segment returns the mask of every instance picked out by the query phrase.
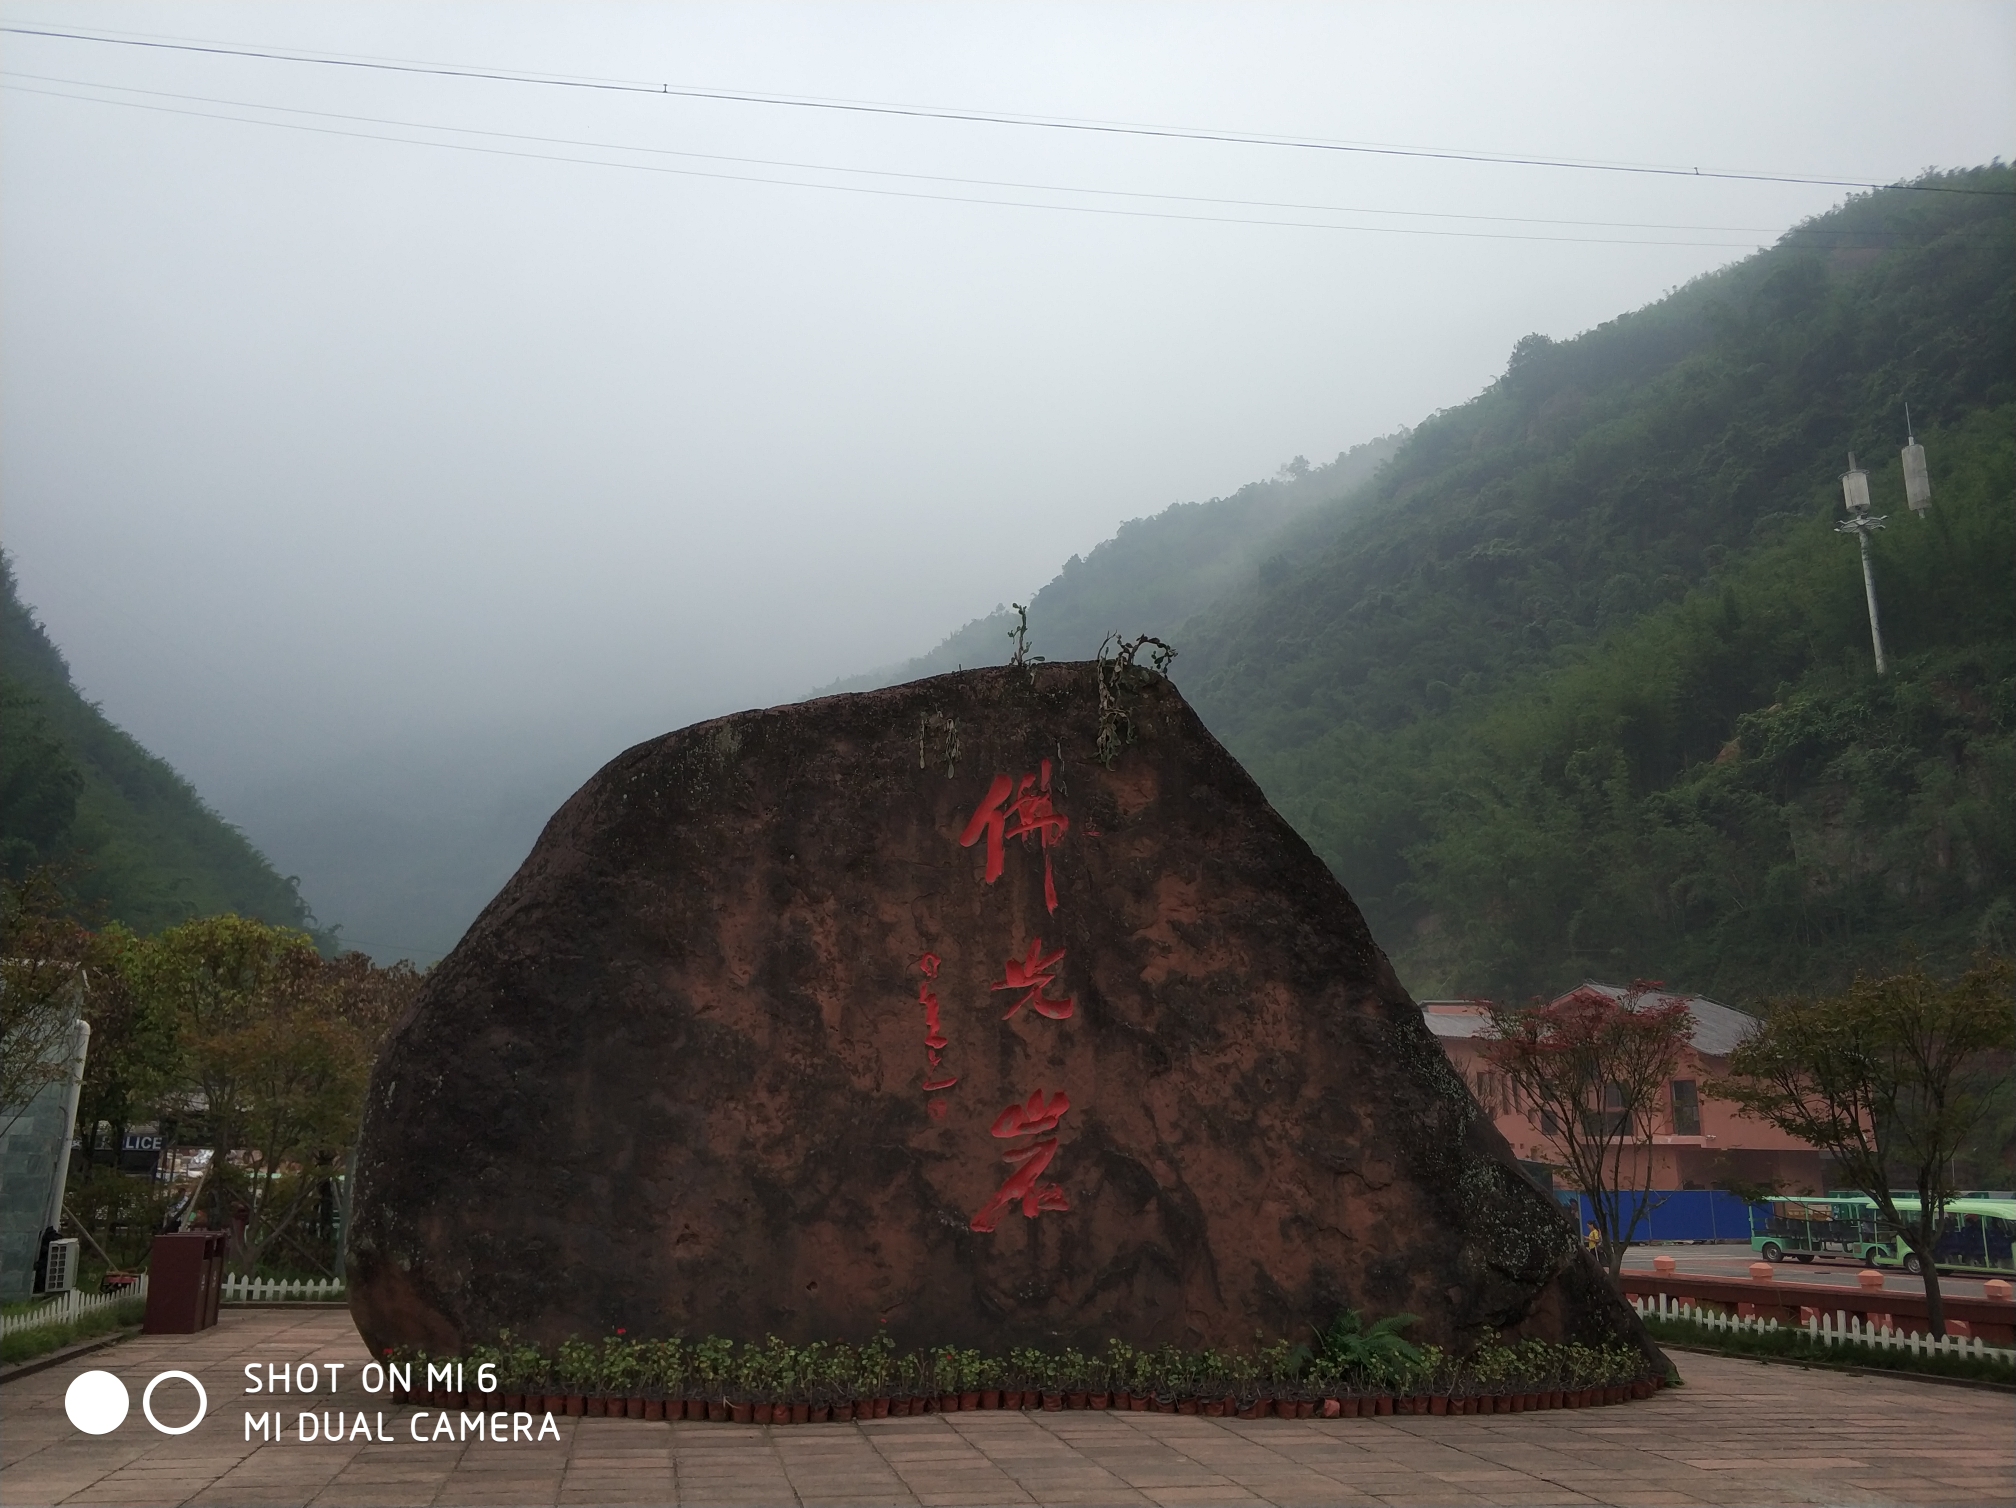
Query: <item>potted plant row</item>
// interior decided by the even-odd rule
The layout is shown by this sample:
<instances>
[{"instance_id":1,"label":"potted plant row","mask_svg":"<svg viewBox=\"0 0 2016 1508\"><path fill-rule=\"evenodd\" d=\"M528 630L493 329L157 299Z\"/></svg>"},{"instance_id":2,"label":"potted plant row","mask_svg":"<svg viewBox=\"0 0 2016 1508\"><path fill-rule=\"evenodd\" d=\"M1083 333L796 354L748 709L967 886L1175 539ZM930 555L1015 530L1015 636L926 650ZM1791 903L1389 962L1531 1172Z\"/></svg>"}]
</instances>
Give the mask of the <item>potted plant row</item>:
<instances>
[{"instance_id":1,"label":"potted plant row","mask_svg":"<svg viewBox=\"0 0 2016 1508\"><path fill-rule=\"evenodd\" d=\"M1403 1340L1410 1316L1393 1316L1367 1328L1348 1310L1312 1344L1279 1343L1250 1350L1136 1348L1114 1340L1102 1351L1015 1349L998 1356L953 1347L900 1353L884 1334L859 1347L839 1342L792 1346L778 1339L740 1343L721 1338L635 1340L619 1329L597 1343L573 1337L548 1351L504 1332L493 1344L471 1346L459 1356L464 1391L413 1389L399 1399L433 1407L525 1410L576 1416L790 1425L982 1410L1113 1410L1243 1418L1356 1418L1405 1414L1460 1415L1594 1406L1648 1395L1664 1382L1638 1350L1526 1340L1482 1345L1459 1356ZM419 1378L445 1358L407 1350L391 1355ZM480 1376L496 1383L488 1392L474 1386Z\"/></svg>"}]
</instances>

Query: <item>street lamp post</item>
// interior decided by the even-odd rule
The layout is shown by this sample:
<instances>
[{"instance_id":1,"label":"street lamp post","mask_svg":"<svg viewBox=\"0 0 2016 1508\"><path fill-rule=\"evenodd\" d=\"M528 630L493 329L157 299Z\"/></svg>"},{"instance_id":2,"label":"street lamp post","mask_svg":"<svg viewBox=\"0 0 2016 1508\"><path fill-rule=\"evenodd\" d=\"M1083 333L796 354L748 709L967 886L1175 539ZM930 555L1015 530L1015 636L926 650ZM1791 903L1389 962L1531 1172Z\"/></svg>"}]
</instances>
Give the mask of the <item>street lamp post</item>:
<instances>
[{"instance_id":1,"label":"street lamp post","mask_svg":"<svg viewBox=\"0 0 2016 1508\"><path fill-rule=\"evenodd\" d=\"M1856 466L1854 456L1849 454L1850 469L1841 476L1845 504L1850 516L1836 526L1837 532L1854 534L1858 538L1876 670L1880 677L1888 672L1880 625L1869 538L1870 534L1886 525L1885 517L1871 515L1867 472Z\"/></svg>"}]
</instances>

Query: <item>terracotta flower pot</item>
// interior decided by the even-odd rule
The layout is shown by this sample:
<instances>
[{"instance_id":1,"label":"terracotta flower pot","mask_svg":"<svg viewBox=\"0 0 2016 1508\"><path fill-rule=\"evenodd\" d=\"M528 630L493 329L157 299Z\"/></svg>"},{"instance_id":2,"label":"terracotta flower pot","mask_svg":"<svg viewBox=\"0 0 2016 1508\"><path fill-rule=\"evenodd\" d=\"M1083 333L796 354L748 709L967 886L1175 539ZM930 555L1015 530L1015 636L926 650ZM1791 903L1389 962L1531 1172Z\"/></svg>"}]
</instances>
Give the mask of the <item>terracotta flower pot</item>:
<instances>
[{"instance_id":1,"label":"terracotta flower pot","mask_svg":"<svg viewBox=\"0 0 2016 1508\"><path fill-rule=\"evenodd\" d=\"M1176 1410L1179 1414L1196 1415L1200 1410L1199 1400L1192 1398L1187 1398L1177 1401Z\"/></svg>"},{"instance_id":2,"label":"terracotta flower pot","mask_svg":"<svg viewBox=\"0 0 2016 1508\"><path fill-rule=\"evenodd\" d=\"M887 1397L878 1397L872 1401L872 1417L876 1419L882 1419L890 1416L893 1400Z\"/></svg>"},{"instance_id":3,"label":"terracotta flower pot","mask_svg":"<svg viewBox=\"0 0 2016 1508\"><path fill-rule=\"evenodd\" d=\"M1316 1407L1315 1400L1298 1400L1294 1405L1294 1417L1298 1419L1305 1419L1313 1417Z\"/></svg>"},{"instance_id":4,"label":"terracotta flower pot","mask_svg":"<svg viewBox=\"0 0 2016 1508\"><path fill-rule=\"evenodd\" d=\"M1448 1405L1450 1400L1445 1396L1434 1396L1429 1399L1429 1411L1432 1416L1445 1416L1448 1412Z\"/></svg>"},{"instance_id":5,"label":"terracotta flower pot","mask_svg":"<svg viewBox=\"0 0 2016 1508\"><path fill-rule=\"evenodd\" d=\"M665 1418L666 1402L662 1399L653 1398L642 1400L642 1417L648 1421L660 1421Z\"/></svg>"},{"instance_id":6,"label":"terracotta flower pot","mask_svg":"<svg viewBox=\"0 0 2016 1508\"><path fill-rule=\"evenodd\" d=\"M570 1416L579 1417L585 1414L585 1398L581 1395L570 1394L565 1396L565 1412Z\"/></svg>"},{"instance_id":7,"label":"terracotta flower pot","mask_svg":"<svg viewBox=\"0 0 2016 1508\"><path fill-rule=\"evenodd\" d=\"M735 1402L728 1405L730 1421L743 1425L752 1422L754 1412L753 1405L747 1402Z\"/></svg>"},{"instance_id":8,"label":"terracotta flower pot","mask_svg":"<svg viewBox=\"0 0 2016 1508\"><path fill-rule=\"evenodd\" d=\"M1158 1397L1153 1400L1153 1411L1168 1414L1173 1414L1179 1412L1179 1405L1172 1399L1165 1399Z\"/></svg>"},{"instance_id":9,"label":"terracotta flower pot","mask_svg":"<svg viewBox=\"0 0 2016 1508\"><path fill-rule=\"evenodd\" d=\"M979 1397L979 1407L984 1410L998 1410L1002 1405L1002 1392L997 1389L981 1390Z\"/></svg>"},{"instance_id":10,"label":"terracotta flower pot","mask_svg":"<svg viewBox=\"0 0 2016 1508\"><path fill-rule=\"evenodd\" d=\"M978 1410L981 1406L982 1395L978 1390L962 1392L958 1397L958 1405L961 1411L971 1411Z\"/></svg>"},{"instance_id":11,"label":"terracotta flower pot","mask_svg":"<svg viewBox=\"0 0 2016 1508\"><path fill-rule=\"evenodd\" d=\"M709 1422L726 1422L730 1420L732 1411L726 1401L710 1399L706 1401L706 1417Z\"/></svg>"},{"instance_id":12,"label":"terracotta flower pot","mask_svg":"<svg viewBox=\"0 0 2016 1508\"><path fill-rule=\"evenodd\" d=\"M937 1402L937 1408L940 1413L945 1413L961 1411L963 1403L961 1394L947 1393L939 1396Z\"/></svg>"},{"instance_id":13,"label":"terracotta flower pot","mask_svg":"<svg viewBox=\"0 0 2016 1508\"><path fill-rule=\"evenodd\" d=\"M808 1402L797 1402L792 1405L791 1414L791 1423L796 1424L804 1424L812 1421L812 1405Z\"/></svg>"},{"instance_id":14,"label":"terracotta flower pot","mask_svg":"<svg viewBox=\"0 0 2016 1508\"><path fill-rule=\"evenodd\" d=\"M1347 1405L1351 1410L1351 1416L1356 1417L1357 1399L1345 1399L1329 1398L1322 1401L1321 1416L1325 1418L1335 1418L1346 1417Z\"/></svg>"},{"instance_id":15,"label":"terracotta flower pot","mask_svg":"<svg viewBox=\"0 0 2016 1508\"><path fill-rule=\"evenodd\" d=\"M850 1423L854 1421L856 1414L856 1404L852 1401L846 1401L832 1405L831 1412L832 1421L838 1423Z\"/></svg>"},{"instance_id":16,"label":"terracotta flower pot","mask_svg":"<svg viewBox=\"0 0 2016 1508\"><path fill-rule=\"evenodd\" d=\"M756 1403L751 1408L751 1417L750 1421L760 1425L766 1425L771 1422L772 1406L767 1403Z\"/></svg>"},{"instance_id":17,"label":"terracotta flower pot","mask_svg":"<svg viewBox=\"0 0 2016 1508\"><path fill-rule=\"evenodd\" d=\"M1250 1420L1260 1418L1263 1405L1261 1401L1258 1400L1239 1409L1235 1412L1237 1418ZM1271 1403L1264 1405L1271 1411Z\"/></svg>"},{"instance_id":18,"label":"terracotta flower pot","mask_svg":"<svg viewBox=\"0 0 2016 1508\"><path fill-rule=\"evenodd\" d=\"M1393 1399L1389 1396L1381 1395L1374 1400L1374 1412L1376 1416L1387 1416L1393 1413Z\"/></svg>"},{"instance_id":19,"label":"terracotta flower pot","mask_svg":"<svg viewBox=\"0 0 2016 1508\"><path fill-rule=\"evenodd\" d=\"M1225 1413L1223 1400L1213 1399L1204 1401L1202 1412L1206 1417L1223 1417Z\"/></svg>"},{"instance_id":20,"label":"terracotta flower pot","mask_svg":"<svg viewBox=\"0 0 2016 1508\"><path fill-rule=\"evenodd\" d=\"M1089 1397L1088 1393L1081 1391L1066 1393L1066 1407L1075 1410L1082 1410L1087 1408L1089 1403Z\"/></svg>"}]
</instances>

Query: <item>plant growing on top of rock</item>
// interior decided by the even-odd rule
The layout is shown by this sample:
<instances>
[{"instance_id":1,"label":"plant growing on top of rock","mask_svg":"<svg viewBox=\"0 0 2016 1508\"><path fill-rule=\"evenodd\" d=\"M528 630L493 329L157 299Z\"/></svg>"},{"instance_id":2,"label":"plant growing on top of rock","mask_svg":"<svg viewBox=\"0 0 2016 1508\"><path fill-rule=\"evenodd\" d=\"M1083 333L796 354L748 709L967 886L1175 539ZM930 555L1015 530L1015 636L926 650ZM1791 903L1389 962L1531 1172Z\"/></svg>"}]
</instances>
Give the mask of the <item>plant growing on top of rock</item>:
<instances>
[{"instance_id":1,"label":"plant growing on top of rock","mask_svg":"<svg viewBox=\"0 0 2016 1508\"><path fill-rule=\"evenodd\" d=\"M1177 652L1162 640L1146 634L1127 641L1114 632L1101 642L1095 662L1099 703L1099 729L1095 744L1095 756L1110 770L1126 745L1134 741L1135 731L1130 709L1131 697L1145 682L1145 673L1135 662L1144 646L1154 645L1149 665L1156 674L1165 675ZM1107 646L1115 646L1109 658Z\"/></svg>"}]
</instances>

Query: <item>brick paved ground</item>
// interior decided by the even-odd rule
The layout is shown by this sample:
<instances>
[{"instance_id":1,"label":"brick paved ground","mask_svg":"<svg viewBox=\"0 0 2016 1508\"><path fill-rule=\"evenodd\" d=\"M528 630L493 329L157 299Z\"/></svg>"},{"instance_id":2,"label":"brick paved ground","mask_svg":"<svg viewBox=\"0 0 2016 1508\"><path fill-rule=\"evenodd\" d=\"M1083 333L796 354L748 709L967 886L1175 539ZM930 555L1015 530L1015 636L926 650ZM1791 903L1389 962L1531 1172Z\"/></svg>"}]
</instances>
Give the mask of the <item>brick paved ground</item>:
<instances>
[{"instance_id":1,"label":"brick paved ground","mask_svg":"<svg viewBox=\"0 0 2016 1508\"><path fill-rule=\"evenodd\" d=\"M542 1444L415 1444L405 1439L408 1410L384 1410L390 1444L262 1444L242 1441L244 1362L346 1361L351 1366L337 1395L292 1400L295 1409L373 1408L354 1380L366 1356L344 1313L231 1311L219 1327L198 1337L144 1337L7 1384L0 1392L0 1504L269 1505L709 1504L954 1505L1028 1504L1960 1504L2016 1502L2016 1396L1686 1355L1679 1358L1688 1385L1640 1403L1604 1409L1485 1417L1249 1422L1151 1414L957 1414L863 1424L787 1428L561 1419L561 1440ZM172 1366L200 1375L211 1397L211 1415L189 1436L160 1436L139 1417L139 1394L149 1377ZM62 1399L70 1378L94 1366L120 1375L134 1395L134 1413L112 1435L87 1437L68 1425ZM169 1424L188 1418L194 1395L182 1384L163 1384L155 1410Z\"/></svg>"}]
</instances>

